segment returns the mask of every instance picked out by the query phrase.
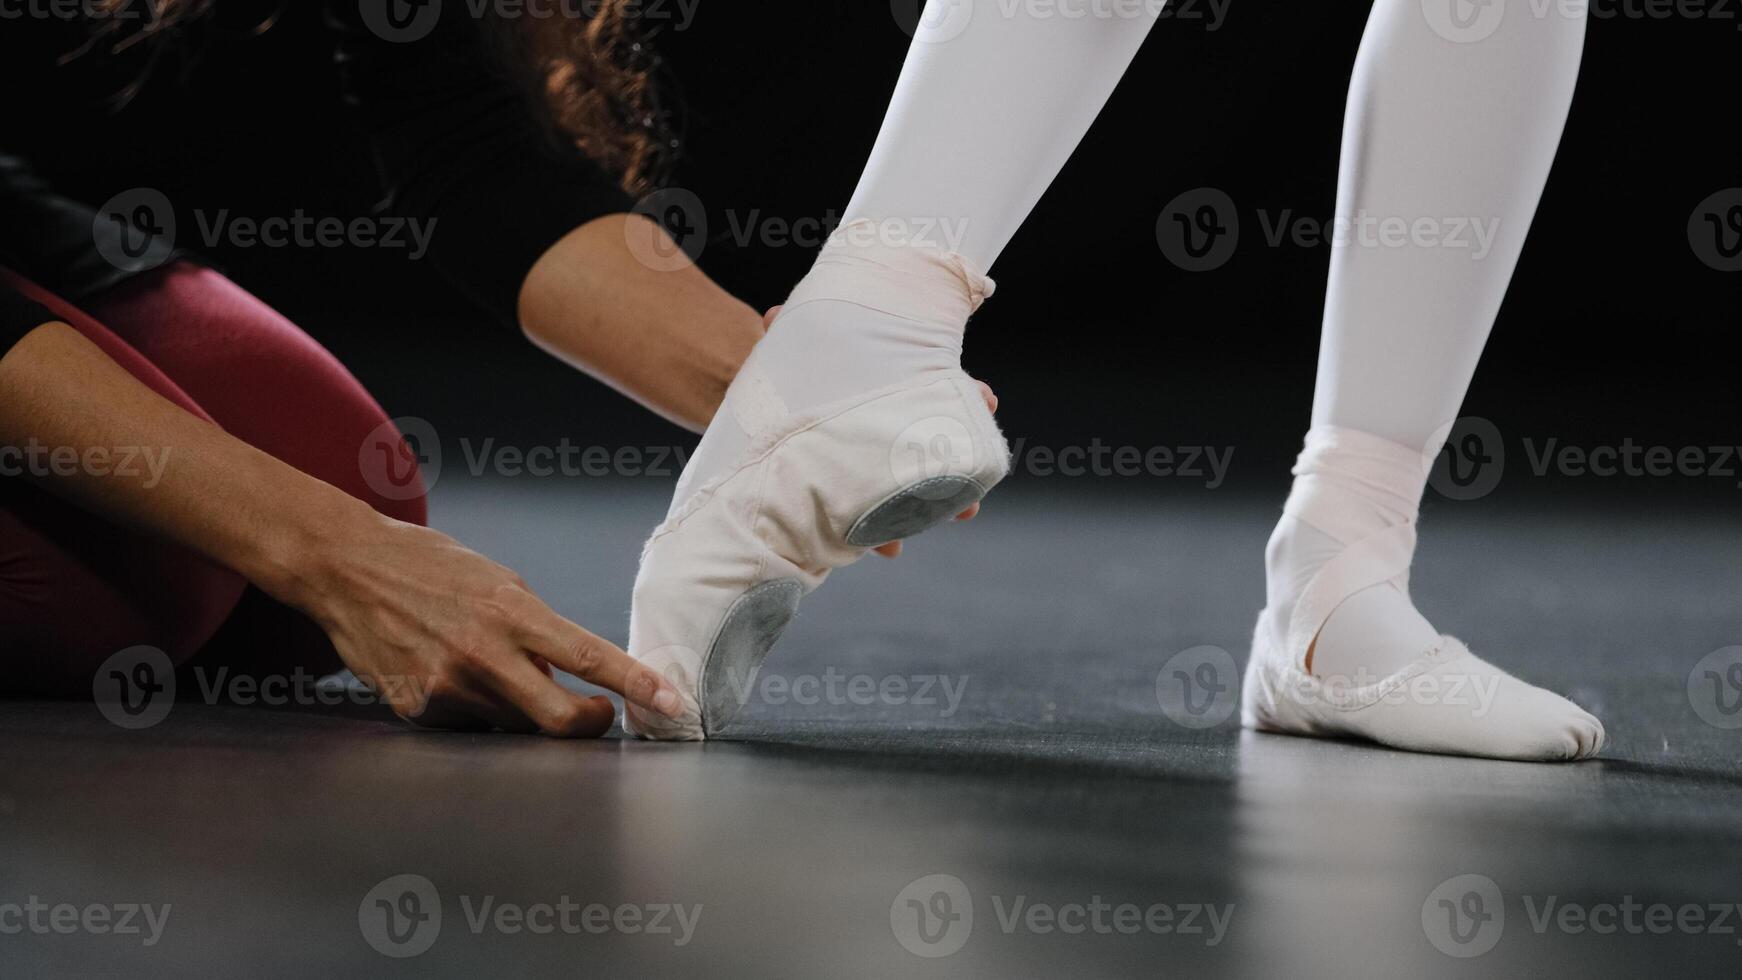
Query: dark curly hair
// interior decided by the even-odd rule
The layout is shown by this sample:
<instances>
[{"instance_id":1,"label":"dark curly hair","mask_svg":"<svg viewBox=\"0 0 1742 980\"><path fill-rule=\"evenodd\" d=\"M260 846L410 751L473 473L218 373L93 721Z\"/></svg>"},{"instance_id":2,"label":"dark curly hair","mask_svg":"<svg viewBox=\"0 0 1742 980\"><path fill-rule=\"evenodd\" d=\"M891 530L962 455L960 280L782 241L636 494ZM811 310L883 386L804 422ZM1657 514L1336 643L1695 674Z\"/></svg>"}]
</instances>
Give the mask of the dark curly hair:
<instances>
[{"instance_id":1,"label":"dark curly hair","mask_svg":"<svg viewBox=\"0 0 1742 980\"><path fill-rule=\"evenodd\" d=\"M645 193L665 175L678 144L661 101L657 74L661 66L648 34L627 9L640 5L619 0L593 0L589 17L530 18L495 25L506 65L522 79L554 128L618 178L630 193Z\"/></svg>"},{"instance_id":2,"label":"dark curly hair","mask_svg":"<svg viewBox=\"0 0 1742 980\"><path fill-rule=\"evenodd\" d=\"M651 46L651 34L636 17L634 0L581 0L577 16L530 17L487 22L494 50L511 76L519 80L556 135L570 142L619 179L624 188L635 195L652 189L666 173L678 145L667 112L660 102L659 61ZM91 0L90 30L79 46L62 57L63 64L97 49L137 57L143 66L110 100L120 106L131 100L163 52L162 39L209 13L218 0ZM276 12L250 28L250 33L264 32L278 19ZM150 17L136 16L141 5L150 7Z\"/></svg>"}]
</instances>

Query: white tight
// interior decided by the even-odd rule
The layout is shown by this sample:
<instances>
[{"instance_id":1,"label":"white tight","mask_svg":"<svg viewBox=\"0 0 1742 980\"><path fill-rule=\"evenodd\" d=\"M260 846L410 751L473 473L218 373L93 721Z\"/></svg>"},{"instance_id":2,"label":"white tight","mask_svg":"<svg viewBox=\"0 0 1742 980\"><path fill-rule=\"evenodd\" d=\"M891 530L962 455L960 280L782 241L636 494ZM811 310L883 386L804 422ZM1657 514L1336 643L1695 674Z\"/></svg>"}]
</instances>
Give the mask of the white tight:
<instances>
[{"instance_id":1,"label":"white tight","mask_svg":"<svg viewBox=\"0 0 1742 980\"><path fill-rule=\"evenodd\" d=\"M931 0L910 50L874 149L845 217L904 220L945 219L966 232L953 248L986 271L993 263L1076 148L1157 19L1154 10L1137 17L1064 17L994 0Z\"/></svg>"},{"instance_id":2,"label":"white tight","mask_svg":"<svg viewBox=\"0 0 1742 980\"><path fill-rule=\"evenodd\" d=\"M1516 263L1570 107L1583 41L1583 17L1517 2L1489 9L1458 0L1376 0L1355 65L1346 112L1337 214L1344 218L1431 220L1437 236L1471 247L1394 247L1348 244L1333 251L1313 422L1357 428L1417 448L1454 420ZM1156 20L1154 15L1062 18L1051 7L968 0L932 0L908 56L881 131L846 216L900 222L942 219L960 232L952 247L987 271L1074 150ZM1486 25L1495 8L1503 13L1497 29Z\"/></svg>"},{"instance_id":3,"label":"white tight","mask_svg":"<svg viewBox=\"0 0 1742 980\"><path fill-rule=\"evenodd\" d=\"M1416 611L1406 591L1424 466L1457 412L1519 255L1569 107L1583 41L1583 19L1516 0L1376 0L1350 86L1337 214L1353 235L1333 250L1313 425L1292 497L1266 552L1268 592L1248 679L1274 703L1249 723L1313 734L1344 730L1403 747L1523 758L1577 758L1597 751L1601 725L1568 702L1463 655ZM994 287L984 276L1087 131L1160 12L1122 4L1081 5L1068 17L1058 5L990 0L931 0L847 216L846 230L870 235L857 243L836 235L750 358L681 480L671 514L710 514L727 530L734 512L699 488L754 486L779 463L788 497L809 502L779 524L788 558L832 554L836 527L799 518L807 514L860 514L867 478L891 468L892 447L877 439L856 448L849 426L818 423L811 441L774 442L762 456L750 453L753 433L803 423L807 411L831 419L868 404L899 445L939 418L968 434L976 405L942 410L918 404L915 383L956 383L967 316ZM688 637L744 584L763 576L762 543L694 522L670 533L638 583L631 651L642 657L655 638ZM1306 669L1318 677L1404 678L1449 663L1475 664L1514 707L1493 722L1404 707L1368 725L1337 728L1346 715L1290 712L1276 694ZM1339 475L1383 471L1385 487ZM713 567L757 570L755 575L700 574Z\"/></svg>"},{"instance_id":4,"label":"white tight","mask_svg":"<svg viewBox=\"0 0 1742 980\"><path fill-rule=\"evenodd\" d=\"M1513 272L1547 177L1572 99L1583 45L1584 19L1554 12L1538 15L1531 5L1513 1L1493 34L1461 44L1437 35L1418 0L1377 0L1355 66L1345 118L1337 214L1437 220L1448 233L1456 221L1491 229L1492 248L1350 246L1333 251L1312 422L1357 428L1410 447L1438 452L1428 440L1455 419Z\"/></svg>"},{"instance_id":5,"label":"white tight","mask_svg":"<svg viewBox=\"0 0 1742 980\"><path fill-rule=\"evenodd\" d=\"M1477 5L1461 0L1375 0L1355 66L1346 109L1337 214L1351 234L1332 254L1312 423L1367 433L1431 457L1458 411L1522 248L1570 106L1583 44L1584 17L1520 2ZM1154 15L1063 18L1049 7L960 0L932 0L847 216L851 219L955 221L959 240L943 244L987 270L1080 140L1151 28ZM1352 596L1326 624L1318 654L1339 669L1385 673L1439 639L1401 590L1386 585ZM1270 606L1285 607L1321 565L1350 542L1285 516L1269 551ZM809 333L864 334L882 317L875 311L822 302L802 311L788 327ZM1348 510L1346 526L1378 529L1415 518L1351 494L1333 503ZM1381 221L1409 228L1413 237L1401 246L1373 236ZM826 281L808 294L829 295Z\"/></svg>"}]
</instances>

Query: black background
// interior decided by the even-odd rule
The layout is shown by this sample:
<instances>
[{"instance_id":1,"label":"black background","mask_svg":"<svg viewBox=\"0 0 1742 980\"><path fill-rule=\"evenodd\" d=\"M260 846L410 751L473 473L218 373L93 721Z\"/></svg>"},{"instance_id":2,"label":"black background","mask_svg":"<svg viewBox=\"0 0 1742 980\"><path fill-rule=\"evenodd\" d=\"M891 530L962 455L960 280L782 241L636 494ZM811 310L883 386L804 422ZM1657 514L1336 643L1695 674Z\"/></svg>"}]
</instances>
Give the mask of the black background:
<instances>
[{"instance_id":1,"label":"black background","mask_svg":"<svg viewBox=\"0 0 1742 980\"><path fill-rule=\"evenodd\" d=\"M1258 209L1328 219L1333 205L1344 95L1368 5L1231 1L1214 29L1207 8L1161 21L1087 140L994 270L1001 289L969 331L968 367L997 386L1011 434L1052 441L1239 446L1261 461L1267 491L1306 426L1329 248L1268 247L1257 227ZM1711 193L1742 184L1736 105L1742 4L1695 16L1645 13L1611 0L1591 20L1577 100L1542 206L1466 410L1495 420L1506 433L1612 443L1626 438L1675 446L1738 443L1735 332L1742 274L1710 269L1689 245L1689 217ZM694 23L659 37L681 104L686 153L672 181L705 201L713 234L700 262L728 288L757 306L778 302L810 261L809 247L738 246L729 234L733 219L824 220L844 206L873 140L909 40L888 3L728 2L700 2ZM134 106L116 118L74 119L28 151L63 188L94 202L134 185L164 189L189 229L193 210L229 208L236 215L369 214L375 192L366 145L343 106L316 4L307 4L258 37L213 37L189 69L160 72ZM229 273L334 349L396 415L422 415L452 436L633 442L687 438L470 310L431 269L381 249L210 249ZM1205 185L1228 192L1247 226L1233 260L1210 273L1183 272L1156 246L1156 218L1174 195ZM232 5L225 22L247 23L247 10Z\"/></svg>"}]
</instances>

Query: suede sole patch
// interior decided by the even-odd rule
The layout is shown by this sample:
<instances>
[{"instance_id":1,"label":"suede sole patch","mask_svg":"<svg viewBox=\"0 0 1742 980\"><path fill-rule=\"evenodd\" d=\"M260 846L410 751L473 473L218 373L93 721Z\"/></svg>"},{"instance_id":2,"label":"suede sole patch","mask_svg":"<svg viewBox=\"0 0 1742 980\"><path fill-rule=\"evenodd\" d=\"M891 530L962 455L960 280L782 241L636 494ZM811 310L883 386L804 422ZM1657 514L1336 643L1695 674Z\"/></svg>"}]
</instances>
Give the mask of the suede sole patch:
<instances>
[{"instance_id":1,"label":"suede sole patch","mask_svg":"<svg viewBox=\"0 0 1742 980\"><path fill-rule=\"evenodd\" d=\"M928 479L901 489L860 517L849 530L845 538L848 544L857 547L873 547L910 537L951 518L985 496L987 490L976 481L962 476L946 475Z\"/></svg>"},{"instance_id":2,"label":"suede sole patch","mask_svg":"<svg viewBox=\"0 0 1742 980\"><path fill-rule=\"evenodd\" d=\"M792 580L774 580L760 583L743 593L729 609L709 651L702 677L701 692L704 733L710 737L736 717L750 697L755 673L772 646L795 615L805 589L800 583Z\"/></svg>"}]
</instances>

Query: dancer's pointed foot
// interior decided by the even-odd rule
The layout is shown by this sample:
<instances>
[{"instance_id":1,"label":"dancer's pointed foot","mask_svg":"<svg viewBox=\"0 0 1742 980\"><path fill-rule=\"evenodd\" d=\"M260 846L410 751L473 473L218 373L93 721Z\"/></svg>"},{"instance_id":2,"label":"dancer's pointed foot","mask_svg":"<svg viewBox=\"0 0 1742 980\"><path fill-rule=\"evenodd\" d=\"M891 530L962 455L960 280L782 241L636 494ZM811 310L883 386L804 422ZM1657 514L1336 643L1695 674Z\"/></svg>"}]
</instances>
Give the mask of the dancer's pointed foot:
<instances>
[{"instance_id":1,"label":"dancer's pointed foot","mask_svg":"<svg viewBox=\"0 0 1742 980\"><path fill-rule=\"evenodd\" d=\"M838 247L832 243L746 363L680 481L673 507L644 549L631 618L629 653L670 679L686 700L681 717L663 718L632 708L625 713L625 729L649 739L701 739L719 730L741 708L758 666L796 611L799 600L837 569L875 549L897 553L900 541L954 517L972 516L980 500L1008 471L1008 450L991 414L996 399L960 368L960 336L968 316L993 286L957 256L904 249Z\"/></svg>"}]
</instances>

